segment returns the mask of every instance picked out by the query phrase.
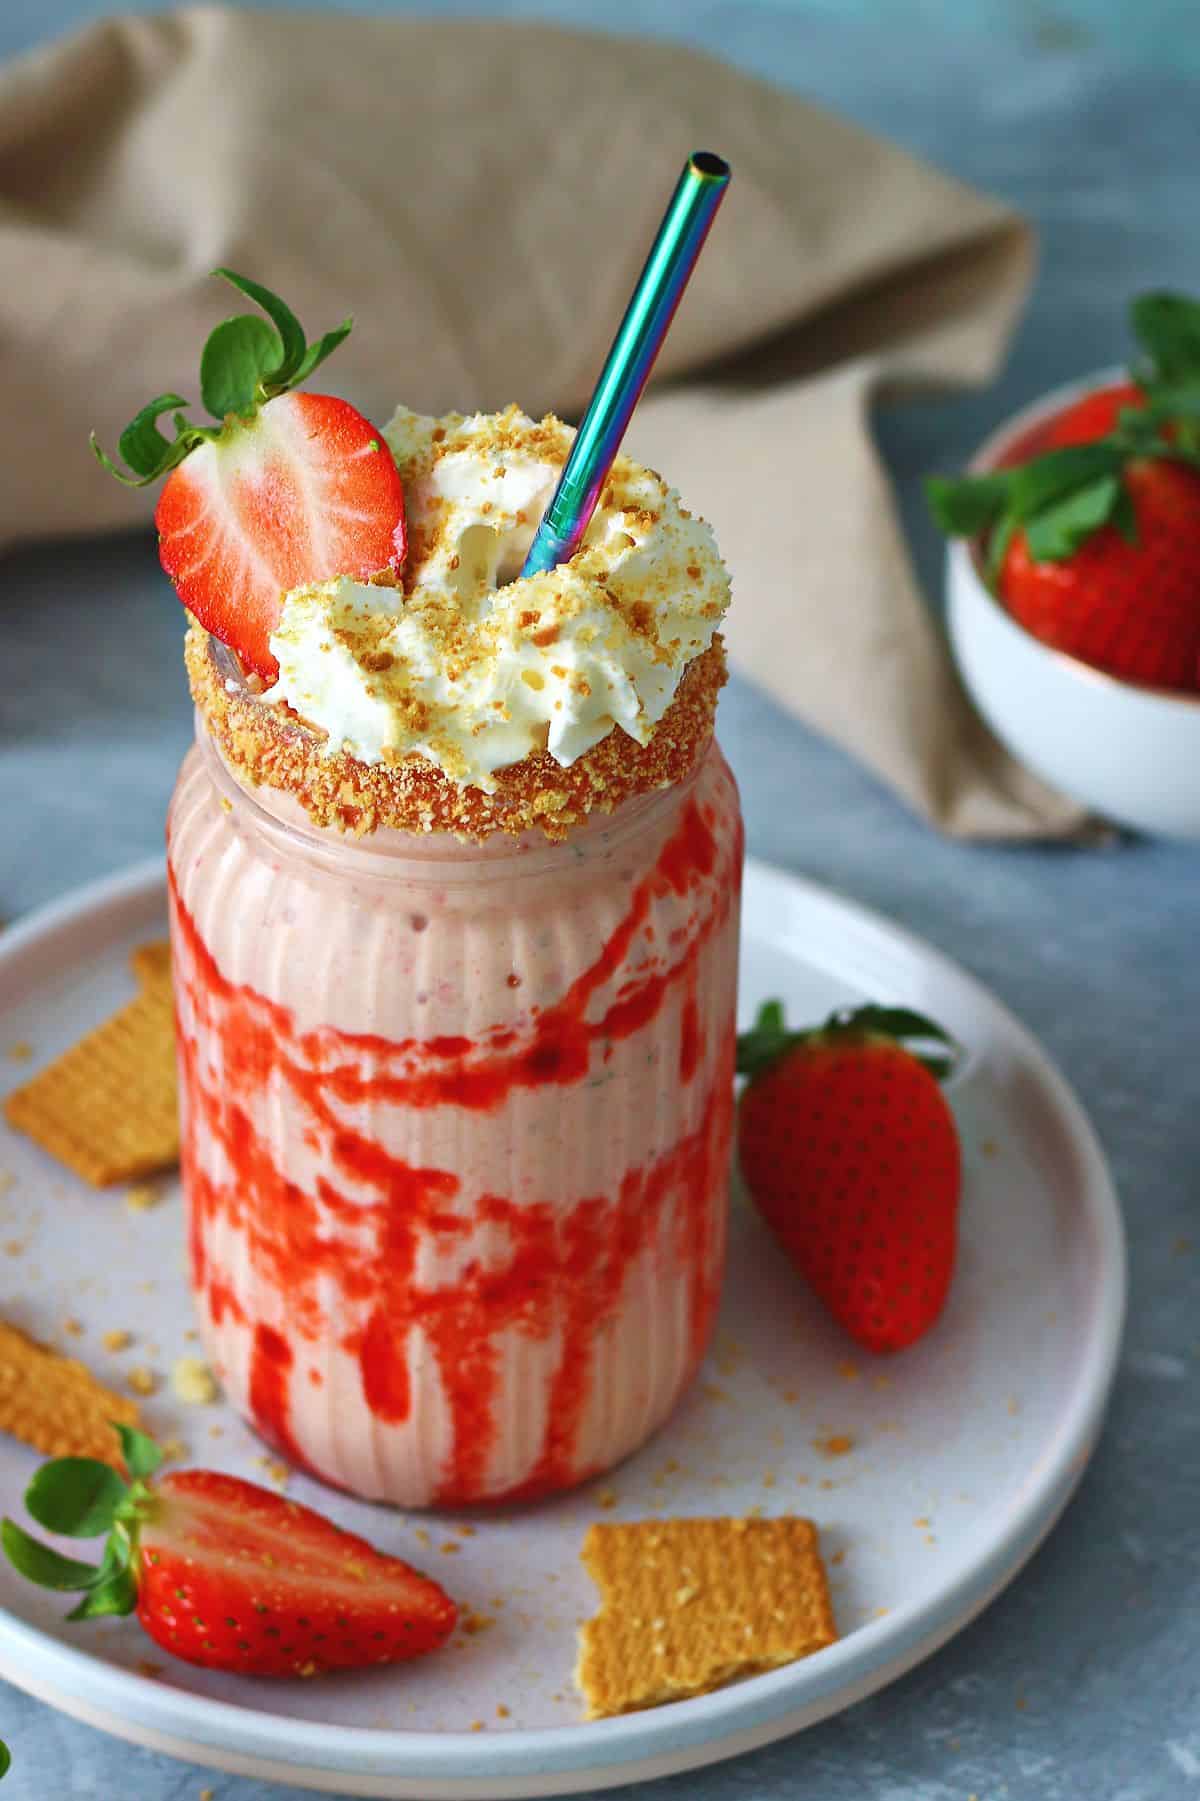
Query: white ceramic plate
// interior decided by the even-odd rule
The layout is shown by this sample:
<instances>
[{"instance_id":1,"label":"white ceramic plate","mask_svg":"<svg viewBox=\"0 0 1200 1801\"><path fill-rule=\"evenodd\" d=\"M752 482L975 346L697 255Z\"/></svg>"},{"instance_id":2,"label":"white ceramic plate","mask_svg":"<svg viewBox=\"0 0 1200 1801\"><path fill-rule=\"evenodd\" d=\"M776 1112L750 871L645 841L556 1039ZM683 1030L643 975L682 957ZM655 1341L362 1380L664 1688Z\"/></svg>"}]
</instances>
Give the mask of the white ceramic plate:
<instances>
[{"instance_id":1,"label":"white ceramic plate","mask_svg":"<svg viewBox=\"0 0 1200 1801\"><path fill-rule=\"evenodd\" d=\"M1126 1291L1122 1227L1111 1182L1087 1117L1033 1039L984 989L934 952L883 921L812 885L754 864L748 869L743 944L743 1017L777 993L800 1020L862 995L912 1004L939 1016L971 1052L953 1090L967 1162L961 1258L946 1315L926 1341L894 1361L860 1357L811 1301L740 1197L735 1200L730 1273L719 1336L701 1379L665 1432L612 1476L556 1503L474 1520L406 1517L336 1496L297 1476L288 1492L435 1572L486 1626L410 1668L294 1685L227 1679L160 1658L133 1621L66 1627L64 1602L0 1568L0 1674L57 1707L113 1733L201 1763L343 1795L497 1800L589 1790L700 1766L795 1731L878 1689L961 1629L1017 1571L1057 1519L1091 1454L1114 1370ZM590 1520L741 1511L813 1515L829 1560L841 1642L808 1660L705 1697L613 1721L583 1724L571 1684L576 1624L595 1607L577 1552ZM90 1193L0 1124L0 1308L23 1327L80 1355L116 1385L136 1363L165 1375L191 1343L177 1186L151 1212L131 1213L118 1193ZM0 938L0 1089L14 1085L129 995L128 949L164 929L163 874L157 863L85 890ZM183 1407L165 1384L144 1409L152 1431L185 1440L193 1459L264 1480L261 1445L221 1406ZM14 1512L38 1457L0 1437L0 1507ZM119 1326L137 1335L129 1352L106 1353L102 1334Z\"/></svg>"}]
</instances>

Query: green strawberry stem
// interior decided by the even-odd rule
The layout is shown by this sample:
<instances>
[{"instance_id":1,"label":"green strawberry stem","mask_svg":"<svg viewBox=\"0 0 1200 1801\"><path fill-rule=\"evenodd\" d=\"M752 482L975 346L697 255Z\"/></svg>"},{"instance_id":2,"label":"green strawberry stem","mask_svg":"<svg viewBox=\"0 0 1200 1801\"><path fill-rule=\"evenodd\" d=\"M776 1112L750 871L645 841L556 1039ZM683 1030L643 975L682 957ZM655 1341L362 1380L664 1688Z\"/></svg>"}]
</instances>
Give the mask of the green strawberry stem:
<instances>
[{"instance_id":1,"label":"green strawberry stem","mask_svg":"<svg viewBox=\"0 0 1200 1801\"><path fill-rule=\"evenodd\" d=\"M1068 560L1096 531L1110 524L1132 544L1138 533L1125 473L1132 460L1168 459L1200 469L1200 303L1180 294L1147 293L1134 300L1130 314L1132 331L1144 354L1131 376L1145 397L1145 406L1122 409L1113 432L1091 443L1051 450L1018 466L960 478L928 477L925 484L928 505L944 534L985 540L985 576L994 590L1013 533L1023 529L1031 558L1037 563Z\"/></svg>"},{"instance_id":2,"label":"green strawberry stem","mask_svg":"<svg viewBox=\"0 0 1200 1801\"><path fill-rule=\"evenodd\" d=\"M162 1453L151 1438L127 1426L114 1424L131 1481L126 1484L112 1467L95 1459L63 1457L42 1465L31 1480L24 1499L29 1514L46 1529L65 1536L87 1538L108 1535L101 1561L93 1564L66 1557L5 1517L0 1524L0 1544L10 1563L27 1579L52 1590L80 1593L83 1597L67 1618L74 1620L132 1612L137 1600L135 1562L140 1525L153 1513L155 1502L148 1480L162 1463Z\"/></svg>"},{"instance_id":3,"label":"green strawberry stem","mask_svg":"<svg viewBox=\"0 0 1200 1801\"><path fill-rule=\"evenodd\" d=\"M1131 327L1144 356L1135 373L1135 379L1151 399L1160 417L1178 422L1174 440L1193 452L1200 450L1200 304L1186 296L1162 291L1146 293L1134 299L1130 311Z\"/></svg>"},{"instance_id":4,"label":"green strawberry stem","mask_svg":"<svg viewBox=\"0 0 1200 1801\"><path fill-rule=\"evenodd\" d=\"M131 488L148 485L178 466L199 443L220 438L237 420L249 420L269 400L301 384L347 337L353 325L349 318L310 345L296 316L273 291L225 267L212 271L258 305L268 317L251 314L234 315L217 326L209 336L200 359L200 385L203 404L219 423L215 426L192 423L181 409L190 404L178 394L164 393L144 405L121 434L118 448L127 470L118 467L91 434L90 444L98 460L115 478ZM176 437L168 440L157 423L165 413L172 413Z\"/></svg>"},{"instance_id":5,"label":"green strawberry stem","mask_svg":"<svg viewBox=\"0 0 1200 1801\"><path fill-rule=\"evenodd\" d=\"M752 1029L738 1036L736 1070L753 1080L795 1048L888 1040L901 1046L939 1080L945 1080L957 1066L960 1050L955 1040L931 1019L913 1010L868 1004L852 1009L835 1010L821 1026L792 1030L786 1026L783 1006L777 999L763 1003Z\"/></svg>"}]
</instances>

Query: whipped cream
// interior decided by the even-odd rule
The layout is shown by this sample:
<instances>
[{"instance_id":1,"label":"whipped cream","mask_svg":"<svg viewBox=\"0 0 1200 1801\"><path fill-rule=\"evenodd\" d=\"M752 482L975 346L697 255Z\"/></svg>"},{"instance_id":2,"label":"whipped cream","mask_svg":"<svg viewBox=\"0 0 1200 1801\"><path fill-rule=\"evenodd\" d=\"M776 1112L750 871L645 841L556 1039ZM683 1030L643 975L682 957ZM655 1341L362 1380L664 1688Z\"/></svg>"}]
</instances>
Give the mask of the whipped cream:
<instances>
[{"instance_id":1,"label":"whipped cream","mask_svg":"<svg viewBox=\"0 0 1200 1801\"><path fill-rule=\"evenodd\" d=\"M384 431L405 486L410 548L400 587L338 578L289 592L270 644L280 675L264 699L285 703L326 734L329 753L343 749L369 764L419 753L457 784L495 790L495 772L543 749L566 767L619 726L644 745L667 709L688 664L708 647L729 603L729 582L711 531L658 475L622 457L616 461L579 553L569 563L532 578L515 580L570 449L572 430L554 418L535 422L514 408L497 415L425 417L400 408Z\"/></svg>"}]
</instances>

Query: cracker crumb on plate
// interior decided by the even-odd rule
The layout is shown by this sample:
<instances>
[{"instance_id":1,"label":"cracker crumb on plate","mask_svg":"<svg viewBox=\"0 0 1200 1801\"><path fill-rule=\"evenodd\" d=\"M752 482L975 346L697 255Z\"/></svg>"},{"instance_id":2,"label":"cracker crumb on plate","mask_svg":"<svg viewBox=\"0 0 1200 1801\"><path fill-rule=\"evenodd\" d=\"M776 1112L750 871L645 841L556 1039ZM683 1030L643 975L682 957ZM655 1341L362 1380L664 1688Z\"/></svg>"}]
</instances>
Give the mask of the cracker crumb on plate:
<instances>
[{"instance_id":1,"label":"cracker crumb on plate","mask_svg":"<svg viewBox=\"0 0 1200 1801\"><path fill-rule=\"evenodd\" d=\"M205 1360L186 1356L176 1360L172 1368L171 1383L173 1391L178 1399L189 1405L206 1405L217 1399L219 1391L215 1377Z\"/></svg>"}]
</instances>

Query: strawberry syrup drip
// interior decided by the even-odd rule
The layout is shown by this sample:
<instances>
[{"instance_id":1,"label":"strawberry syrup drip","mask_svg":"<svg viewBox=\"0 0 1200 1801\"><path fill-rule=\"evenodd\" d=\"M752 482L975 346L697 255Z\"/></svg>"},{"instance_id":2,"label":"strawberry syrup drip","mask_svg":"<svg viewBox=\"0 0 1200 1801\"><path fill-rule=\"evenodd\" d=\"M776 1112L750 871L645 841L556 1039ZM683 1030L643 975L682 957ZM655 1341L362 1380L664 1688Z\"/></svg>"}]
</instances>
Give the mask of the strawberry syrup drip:
<instances>
[{"instance_id":1,"label":"strawberry syrup drip","mask_svg":"<svg viewBox=\"0 0 1200 1801\"><path fill-rule=\"evenodd\" d=\"M458 1503L482 1496L496 1436L501 1334L510 1328L541 1341L560 1334L544 1438L534 1469L509 1499L532 1497L579 1479L574 1449L589 1394L596 1334L617 1313L628 1271L672 1221L669 1248L688 1283L691 1365L702 1355L717 1302L723 1222L717 1198L725 1178L733 1110L734 1029L730 1024L696 1115L700 1126L653 1161L625 1172L617 1194L586 1197L572 1206L486 1194L471 1200L451 1171L415 1168L348 1123L343 1111L370 1102L494 1111L517 1089L576 1084L587 1075L595 1045L604 1051L652 1022L677 984L684 985L680 1080L693 1081L703 1052L696 996L699 952L729 916L737 891L742 849L739 825L723 860L718 851L713 810L689 804L651 873L633 888L623 917L591 965L522 1031L400 1042L328 1028L299 1034L289 1009L223 976L171 878L176 979L189 1004L194 1030L179 1033L192 1280L213 1318L253 1325L249 1407L260 1433L301 1464L289 1407L298 1348L275 1321L253 1321L216 1265L214 1247L231 1229L244 1233L254 1274L277 1291L294 1337L317 1345L330 1331L323 1304L331 1282L359 1323L339 1341L358 1359L366 1404L381 1423L401 1423L412 1411L407 1342L418 1328L432 1351L452 1420L452 1446L437 1498ZM711 883L709 912L692 913L679 960L663 971L638 970L597 1022L584 1016L590 1000L621 972L655 896L688 895ZM320 1148L326 1169L309 1192L287 1177L246 1108L252 1096L281 1081L305 1110L304 1141ZM428 1286L415 1273L422 1245L453 1250L483 1227L493 1247L465 1263L456 1280ZM229 1175L216 1182L201 1164L198 1148L215 1141Z\"/></svg>"},{"instance_id":2,"label":"strawberry syrup drip","mask_svg":"<svg viewBox=\"0 0 1200 1801\"><path fill-rule=\"evenodd\" d=\"M250 1377L250 1409L261 1431L290 1458L302 1463L302 1457L292 1435L290 1420L290 1374L294 1358L291 1346L281 1334L262 1322L255 1327Z\"/></svg>"}]
</instances>

